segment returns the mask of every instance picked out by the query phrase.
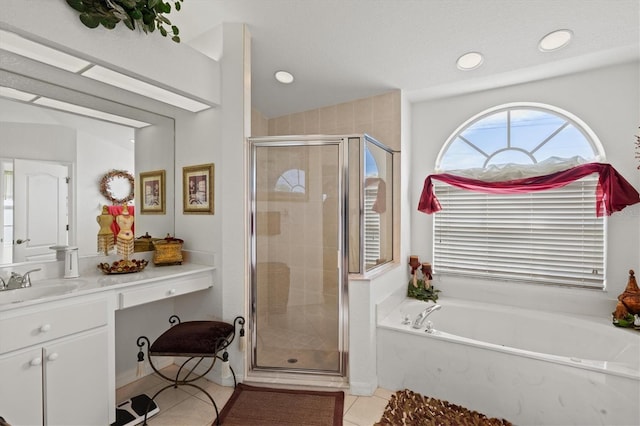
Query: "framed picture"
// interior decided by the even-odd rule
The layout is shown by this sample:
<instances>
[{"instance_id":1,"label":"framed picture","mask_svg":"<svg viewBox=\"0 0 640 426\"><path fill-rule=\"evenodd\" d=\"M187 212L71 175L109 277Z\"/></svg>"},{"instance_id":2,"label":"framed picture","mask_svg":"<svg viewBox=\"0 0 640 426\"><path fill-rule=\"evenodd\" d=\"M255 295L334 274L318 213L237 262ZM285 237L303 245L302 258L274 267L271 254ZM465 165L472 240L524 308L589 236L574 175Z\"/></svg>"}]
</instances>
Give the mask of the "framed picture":
<instances>
[{"instance_id":1,"label":"framed picture","mask_svg":"<svg viewBox=\"0 0 640 426\"><path fill-rule=\"evenodd\" d=\"M183 209L184 213L199 214L214 214L214 163L206 164L193 166L183 167Z\"/></svg>"},{"instance_id":2,"label":"framed picture","mask_svg":"<svg viewBox=\"0 0 640 426\"><path fill-rule=\"evenodd\" d=\"M165 170L156 170L158 171L142 172L140 174L140 187L141 201L140 214L165 214Z\"/></svg>"}]
</instances>

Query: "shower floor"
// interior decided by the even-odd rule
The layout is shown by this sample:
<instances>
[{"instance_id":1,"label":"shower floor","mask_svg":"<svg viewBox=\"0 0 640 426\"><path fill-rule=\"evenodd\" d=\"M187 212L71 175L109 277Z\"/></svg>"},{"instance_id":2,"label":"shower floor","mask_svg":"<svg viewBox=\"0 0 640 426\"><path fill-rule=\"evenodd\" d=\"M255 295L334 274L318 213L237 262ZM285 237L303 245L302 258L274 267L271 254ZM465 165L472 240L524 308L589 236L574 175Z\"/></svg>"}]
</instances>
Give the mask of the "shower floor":
<instances>
[{"instance_id":1,"label":"shower floor","mask_svg":"<svg viewBox=\"0 0 640 426\"><path fill-rule=\"evenodd\" d=\"M337 308L335 304L316 304L310 305L288 306L285 312L280 313L268 312L258 316L257 331L256 364L258 368L269 368L339 372L340 366L340 354L338 349L339 335Z\"/></svg>"}]
</instances>

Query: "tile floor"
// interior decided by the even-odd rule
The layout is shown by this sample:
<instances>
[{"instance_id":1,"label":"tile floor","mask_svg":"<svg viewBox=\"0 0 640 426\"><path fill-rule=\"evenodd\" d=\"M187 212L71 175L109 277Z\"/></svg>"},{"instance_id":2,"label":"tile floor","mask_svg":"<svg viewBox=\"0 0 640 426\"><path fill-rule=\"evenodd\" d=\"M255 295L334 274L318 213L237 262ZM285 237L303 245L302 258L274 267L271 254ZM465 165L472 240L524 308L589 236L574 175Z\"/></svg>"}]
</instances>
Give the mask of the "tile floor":
<instances>
[{"instance_id":1,"label":"tile floor","mask_svg":"<svg viewBox=\"0 0 640 426\"><path fill-rule=\"evenodd\" d=\"M170 388L158 396L157 403L160 408L160 412L149 420L148 424L152 426L201 426L210 425L215 415L215 411L209 399L195 388L183 387L176 389ZM344 403L344 426L370 426L379 420L389 399L394 392L379 388L372 397L354 396L346 393ZM153 374L117 389L116 398L118 402L124 401L133 396L143 393L151 396L162 387L166 385L165 381ZM220 386L202 378L202 382L198 384L207 390L213 397L220 411L233 392L233 388ZM171 370L174 365L166 368Z\"/></svg>"}]
</instances>

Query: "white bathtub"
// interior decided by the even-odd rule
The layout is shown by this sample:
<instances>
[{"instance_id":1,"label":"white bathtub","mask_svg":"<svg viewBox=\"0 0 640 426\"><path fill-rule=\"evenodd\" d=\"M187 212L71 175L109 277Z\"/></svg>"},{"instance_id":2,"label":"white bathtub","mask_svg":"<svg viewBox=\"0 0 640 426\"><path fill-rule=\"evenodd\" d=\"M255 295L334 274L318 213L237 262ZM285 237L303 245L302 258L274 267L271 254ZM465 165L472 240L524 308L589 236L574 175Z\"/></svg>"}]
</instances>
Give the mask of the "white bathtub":
<instances>
[{"instance_id":1,"label":"white bathtub","mask_svg":"<svg viewBox=\"0 0 640 426\"><path fill-rule=\"evenodd\" d=\"M407 388L422 394L465 406L493 417L504 418L518 425L640 425L640 332L613 327L609 317L572 316L452 299L442 297L438 302L443 308L432 313L427 319L433 323L434 332L426 334L424 325L419 331L401 322L406 314L413 320L423 308L433 303L407 299L377 322L377 365L379 386L392 390Z\"/></svg>"}]
</instances>

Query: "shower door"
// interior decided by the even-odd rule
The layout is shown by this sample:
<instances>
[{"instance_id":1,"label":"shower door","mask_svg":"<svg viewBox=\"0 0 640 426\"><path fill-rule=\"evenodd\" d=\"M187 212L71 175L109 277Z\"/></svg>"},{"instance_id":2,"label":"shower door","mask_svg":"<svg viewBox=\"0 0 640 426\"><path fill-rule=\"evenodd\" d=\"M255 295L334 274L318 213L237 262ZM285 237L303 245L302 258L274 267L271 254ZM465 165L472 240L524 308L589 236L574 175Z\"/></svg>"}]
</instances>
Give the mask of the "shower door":
<instances>
[{"instance_id":1,"label":"shower door","mask_svg":"<svg viewBox=\"0 0 640 426\"><path fill-rule=\"evenodd\" d=\"M251 368L255 370L344 376L346 371L344 353L345 329L343 278L342 216L342 139L310 140L253 138L251 142L252 174L252 285Z\"/></svg>"}]
</instances>

